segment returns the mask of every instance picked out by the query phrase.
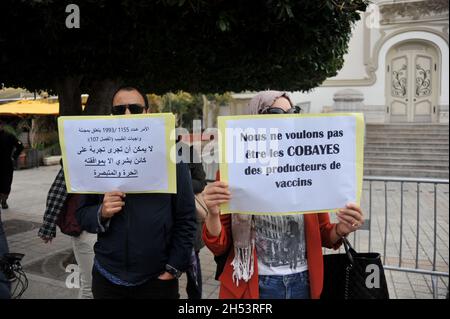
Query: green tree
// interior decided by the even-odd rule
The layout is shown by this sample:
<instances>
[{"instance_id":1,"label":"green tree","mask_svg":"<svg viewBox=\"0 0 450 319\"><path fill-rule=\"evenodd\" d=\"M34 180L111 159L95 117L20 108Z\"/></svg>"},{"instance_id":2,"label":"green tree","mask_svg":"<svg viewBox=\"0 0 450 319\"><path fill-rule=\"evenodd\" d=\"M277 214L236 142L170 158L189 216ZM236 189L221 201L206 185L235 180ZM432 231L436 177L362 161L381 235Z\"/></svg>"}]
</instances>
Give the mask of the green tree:
<instances>
[{"instance_id":1,"label":"green tree","mask_svg":"<svg viewBox=\"0 0 450 319\"><path fill-rule=\"evenodd\" d=\"M163 96L163 112L171 112L177 115L177 126L182 126L188 128L183 124L189 124L184 122L184 116L193 104L194 100L191 94L181 91L177 93L168 93Z\"/></svg>"},{"instance_id":2,"label":"green tree","mask_svg":"<svg viewBox=\"0 0 450 319\"><path fill-rule=\"evenodd\" d=\"M161 96L154 94L148 95L149 99L150 109L153 112L171 112L177 115L177 126L183 127L191 131L193 128L193 120L202 120L204 108L210 106L206 101L213 102L219 106L226 106L232 99L231 93L217 94L208 94L205 96L202 94L192 94L182 91L180 91L176 93L169 92Z\"/></svg>"},{"instance_id":3,"label":"green tree","mask_svg":"<svg viewBox=\"0 0 450 319\"><path fill-rule=\"evenodd\" d=\"M272 89L295 90L309 90L335 74L342 67L353 23L360 18L358 10L365 10L367 0L213 0L209 1L201 0L80 0L76 3L80 9L80 28L67 29L65 22L68 14L65 10L67 3L54 0L1 0L0 5L0 82L8 86L22 86L32 91L42 89L57 93L61 104L61 114L81 114L80 92L91 94L86 110L90 114L108 113L112 93L120 83L139 83L145 91L159 94L181 90L196 93Z\"/></svg>"}]
</instances>

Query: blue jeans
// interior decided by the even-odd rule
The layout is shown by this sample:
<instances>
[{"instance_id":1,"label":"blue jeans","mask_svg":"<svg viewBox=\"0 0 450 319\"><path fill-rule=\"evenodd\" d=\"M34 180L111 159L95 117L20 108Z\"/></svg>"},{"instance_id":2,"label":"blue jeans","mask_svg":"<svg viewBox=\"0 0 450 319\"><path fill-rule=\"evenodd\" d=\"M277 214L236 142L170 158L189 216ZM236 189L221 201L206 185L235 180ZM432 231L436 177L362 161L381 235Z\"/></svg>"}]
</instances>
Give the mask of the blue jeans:
<instances>
[{"instance_id":1,"label":"blue jeans","mask_svg":"<svg viewBox=\"0 0 450 319\"><path fill-rule=\"evenodd\" d=\"M259 289L260 299L310 299L310 288L308 271L303 271L305 272L287 275L267 275L269 276L261 275L259 277Z\"/></svg>"}]
</instances>

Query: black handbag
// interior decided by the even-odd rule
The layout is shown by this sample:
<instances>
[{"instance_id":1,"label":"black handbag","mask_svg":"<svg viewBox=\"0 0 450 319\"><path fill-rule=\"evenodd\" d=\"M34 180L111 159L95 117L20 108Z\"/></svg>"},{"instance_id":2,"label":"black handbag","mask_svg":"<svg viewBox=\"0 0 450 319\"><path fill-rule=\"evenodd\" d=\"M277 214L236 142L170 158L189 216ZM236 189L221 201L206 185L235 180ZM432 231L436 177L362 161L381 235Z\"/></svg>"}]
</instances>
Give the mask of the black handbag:
<instances>
[{"instance_id":1,"label":"black handbag","mask_svg":"<svg viewBox=\"0 0 450 319\"><path fill-rule=\"evenodd\" d=\"M324 255L324 281L321 299L389 299L389 295L384 270L382 263L380 254L372 252L366 253L357 253L352 247L347 239L343 237L343 244L346 252L342 254L336 254Z\"/></svg>"}]
</instances>

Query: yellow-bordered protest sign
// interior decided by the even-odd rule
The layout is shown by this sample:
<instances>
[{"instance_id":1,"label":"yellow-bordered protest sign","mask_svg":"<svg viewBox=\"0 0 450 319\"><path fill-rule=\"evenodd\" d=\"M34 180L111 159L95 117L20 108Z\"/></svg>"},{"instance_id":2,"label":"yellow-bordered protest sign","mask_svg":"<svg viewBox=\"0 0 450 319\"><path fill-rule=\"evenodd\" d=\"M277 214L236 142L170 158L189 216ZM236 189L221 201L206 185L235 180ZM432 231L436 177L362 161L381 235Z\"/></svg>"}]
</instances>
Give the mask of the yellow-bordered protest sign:
<instances>
[{"instance_id":1,"label":"yellow-bordered protest sign","mask_svg":"<svg viewBox=\"0 0 450 319\"><path fill-rule=\"evenodd\" d=\"M363 113L329 113L325 114L293 114L226 116L218 117L219 141L220 179L228 183L233 198L221 207L222 214L233 213L263 215L284 215L300 213L335 212L349 202L360 203L363 178L363 163L365 127Z\"/></svg>"},{"instance_id":2,"label":"yellow-bordered protest sign","mask_svg":"<svg viewBox=\"0 0 450 319\"><path fill-rule=\"evenodd\" d=\"M108 191L121 191L129 193L176 193L176 166L175 141L171 136L175 128L175 116L171 113L161 113L157 114L138 114L114 116L63 116L58 119L59 136L62 154L64 172L68 193L104 193Z\"/></svg>"}]
</instances>

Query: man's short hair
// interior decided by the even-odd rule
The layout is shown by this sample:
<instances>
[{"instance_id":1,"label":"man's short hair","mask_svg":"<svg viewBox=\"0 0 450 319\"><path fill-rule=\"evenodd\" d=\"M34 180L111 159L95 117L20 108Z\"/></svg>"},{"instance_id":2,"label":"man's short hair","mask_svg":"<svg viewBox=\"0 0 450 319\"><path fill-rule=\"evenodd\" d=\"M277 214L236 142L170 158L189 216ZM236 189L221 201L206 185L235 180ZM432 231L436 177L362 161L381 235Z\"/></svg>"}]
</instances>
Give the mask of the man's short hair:
<instances>
[{"instance_id":1,"label":"man's short hair","mask_svg":"<svg viewBox=\"0 0 450 319\"><path fill-rule=\"evenodd\" d=\"M149 102L147 97L139 88L127 85L126 85L119 87L112 96L111 107L113 106L113 102L114 98L119 91L128 91L128 92L132 91L136 91L141 95L144 100L145 105L145 109L148 109L149 107Z\"/></svg>"}]
</instances>

